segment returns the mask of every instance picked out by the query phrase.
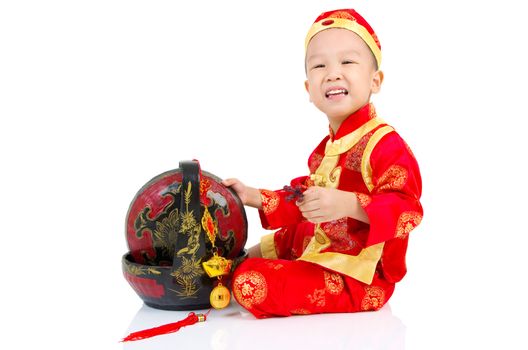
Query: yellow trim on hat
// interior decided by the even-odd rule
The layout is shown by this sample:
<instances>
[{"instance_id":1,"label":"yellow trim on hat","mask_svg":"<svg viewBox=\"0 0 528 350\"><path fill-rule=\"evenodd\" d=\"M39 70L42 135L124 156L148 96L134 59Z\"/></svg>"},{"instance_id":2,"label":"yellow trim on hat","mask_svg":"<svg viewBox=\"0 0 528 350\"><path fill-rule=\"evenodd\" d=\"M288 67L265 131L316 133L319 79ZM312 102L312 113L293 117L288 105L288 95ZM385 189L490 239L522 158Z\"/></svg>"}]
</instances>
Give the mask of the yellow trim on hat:
<instances>
[{"instance_id":1,"label":"yellow trim on hat","mask_svg":"<svg viewBox=\"0 0 528 350\"><path fill-rule=\"evenodd\" d=\"M307 48L310 41L315 35L321 31L332 28L340 28L349 30L355 33L360 36L362 40L366 43L371 50L374 55L377 62L379 68L381 64L381 51L374 39L367 29L361 25L357 21L353 21L345 18L337 18L329 17L321 20L313 24L308 33L305 40L305 52ZM334 21L332 24L326 25L321 24L330 20Z\"/></svg>"}]
</instances>

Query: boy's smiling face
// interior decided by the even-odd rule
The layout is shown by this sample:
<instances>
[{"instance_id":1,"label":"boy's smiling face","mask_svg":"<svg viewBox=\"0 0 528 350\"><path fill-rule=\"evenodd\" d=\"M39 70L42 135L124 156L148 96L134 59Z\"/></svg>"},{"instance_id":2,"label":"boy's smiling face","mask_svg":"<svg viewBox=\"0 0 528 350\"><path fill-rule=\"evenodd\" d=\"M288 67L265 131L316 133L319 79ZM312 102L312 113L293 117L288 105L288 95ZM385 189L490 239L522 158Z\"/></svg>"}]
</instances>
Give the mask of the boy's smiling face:
<instances>
[{"instance_id":1,"label":"boy's smiling face","mask_svg":"<svg viewBox=\"0 0 528 350\"><path fill-rule=\"evenodd\" d=\"M383 73L377 70L375 58L366 43L355 33L346 29L332 28L320 32L312 38L307 48L306 59L307 80L305 85L310 97L310 101L314 103L318 109L327 115L331 126L335 133L341 123L350 115L369 102L370 95L379 91L383 78Z\"/></svg>"}]
</instances>

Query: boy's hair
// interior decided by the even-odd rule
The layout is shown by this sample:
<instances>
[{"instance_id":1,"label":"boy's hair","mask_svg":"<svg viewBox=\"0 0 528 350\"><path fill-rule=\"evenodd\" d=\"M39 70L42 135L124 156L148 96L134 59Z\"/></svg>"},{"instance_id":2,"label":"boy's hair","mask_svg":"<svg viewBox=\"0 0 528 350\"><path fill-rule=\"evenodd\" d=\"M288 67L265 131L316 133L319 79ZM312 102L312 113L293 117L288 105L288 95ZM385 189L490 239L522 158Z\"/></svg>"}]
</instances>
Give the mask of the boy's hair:
<instances>
[{"instance_id":1,"label":"boy's hair","mask_svg":"<svg viewBox=\"0 0 528 350\"><path fill-rule=\"evenodd\" d=\"M305 52L310 41L315 35L321 31L332 28L340 28L350 30L359 36L367 45L374 56L375 66L375 70L378 70L381 64L381 46L376 34L366 20L353 9L342 9L325 12L319 15L309 30L305 40ZM306 70L306 62L305 64L305 72Z\"/></svg>"}]
</instances>

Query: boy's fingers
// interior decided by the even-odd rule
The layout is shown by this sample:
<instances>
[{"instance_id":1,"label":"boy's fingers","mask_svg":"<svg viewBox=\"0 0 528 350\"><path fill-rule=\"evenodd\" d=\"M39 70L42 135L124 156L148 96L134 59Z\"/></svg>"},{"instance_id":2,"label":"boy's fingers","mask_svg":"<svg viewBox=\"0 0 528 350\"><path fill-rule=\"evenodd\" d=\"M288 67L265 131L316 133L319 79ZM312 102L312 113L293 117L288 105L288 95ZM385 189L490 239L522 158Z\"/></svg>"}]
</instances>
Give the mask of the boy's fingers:
<instances>
[{"instance_id":1,"label":"boy's fingers","mask_svg":"<svg viewBox=\"0 0 528 350\"><path fill-rule=\"evenodd\" d=\"M222 181L222 184L226 186L230 186L234 184L237 180L233 178L228 178L230 179L226 179Z\"/></svg>"},{"instance_id":2,"label":"boy's fingers","mask_svg":"<svg viewBox=\"0 0 528 350\"><path fill-rule=\"evenodd\" d=\"M299 201L300 204L307 203L315 200L318 199L318 193L315 191L311 191L309 192L307 191L303 193L303 197L302 201Z\"/></svg>"},{"instance_id":3,"label":"boy's fingers","mask_svg":"<svg viewBox=\"0 0 528 350\"><path fill-rule=\"evenodd\" d=\"M310 213L303 213L303 217L307 220L313 223L319 223L324 221L324 217L320 215L314 215Z\"/></svg>"},{"instance_id":4,"label":"boy's fingers","mask_svg":"<svg viewBox=\"0 0 528 350\"><path fill-rule=\"evenodd\" d=\"M302 193L305 198L308 197L310 200L319 196L320 190L321 188L317 186L314 186L310 187Z\"/></svg>"},{"instance_id":5,"label":"boy's fingers","mask_svg":"<svg viewBox=\"0 0 528 350\"><path fill-rule=\"evenodd\" d=\"M310 212L318 209L317 203L313 202L303 202L299 207L299 208L303 213L308 212Z\"/></svg>"}]
</instances>

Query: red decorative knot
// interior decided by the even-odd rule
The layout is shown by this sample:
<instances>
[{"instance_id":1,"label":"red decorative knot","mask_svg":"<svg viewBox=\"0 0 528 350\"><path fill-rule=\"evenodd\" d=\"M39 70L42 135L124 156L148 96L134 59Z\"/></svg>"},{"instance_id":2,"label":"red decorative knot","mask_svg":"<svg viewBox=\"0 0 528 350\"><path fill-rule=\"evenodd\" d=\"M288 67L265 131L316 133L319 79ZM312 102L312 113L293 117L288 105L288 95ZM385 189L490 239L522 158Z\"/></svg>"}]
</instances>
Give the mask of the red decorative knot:
<instances>
[{"instance_id":1,"label":"red decorative knot","mask_svg":"<svg viewBox=\"0 0 528 350\"><path fill-rule=\"evenodd\" d=\"M330 19L331 20L326 20L323 22L322 23L323 26L327 26L333 24L334 22L334 20Z\"/></svg>"}]
</instances>

